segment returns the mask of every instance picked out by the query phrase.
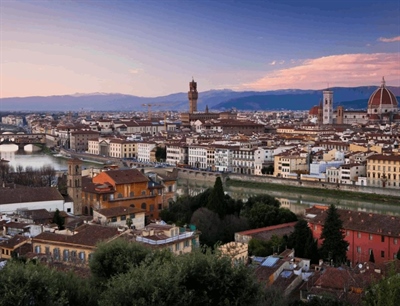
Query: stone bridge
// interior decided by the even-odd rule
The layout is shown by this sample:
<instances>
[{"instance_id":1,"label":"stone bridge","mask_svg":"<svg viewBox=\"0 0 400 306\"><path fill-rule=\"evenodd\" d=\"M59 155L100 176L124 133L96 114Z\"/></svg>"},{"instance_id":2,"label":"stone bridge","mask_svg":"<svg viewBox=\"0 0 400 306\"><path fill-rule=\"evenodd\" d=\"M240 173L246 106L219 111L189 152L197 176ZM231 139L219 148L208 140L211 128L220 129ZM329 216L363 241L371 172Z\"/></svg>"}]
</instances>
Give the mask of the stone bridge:
<instances>
[{"instance_id":1,"label":"stone bridge","mask_svg":"<svg viewBox=\"0 0 400 306\"><path fill-rule=\"evenodd\" d=\"M46 144L46 138L45 134L1 134L0 137L0 145L3 144L15 144L19 146L19 148L23 148L25 145L30 144Z\"/></svg>"}]
</instances>

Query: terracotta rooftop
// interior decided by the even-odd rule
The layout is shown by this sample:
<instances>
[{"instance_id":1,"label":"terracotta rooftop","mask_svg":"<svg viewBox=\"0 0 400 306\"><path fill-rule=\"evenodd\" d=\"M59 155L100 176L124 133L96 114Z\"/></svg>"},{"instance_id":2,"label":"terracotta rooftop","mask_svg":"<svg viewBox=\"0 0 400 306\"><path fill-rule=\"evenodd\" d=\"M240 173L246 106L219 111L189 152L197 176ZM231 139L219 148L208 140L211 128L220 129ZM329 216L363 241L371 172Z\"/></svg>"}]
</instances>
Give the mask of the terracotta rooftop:
<instances>
[{"instance_id":1,"label":"terracotta rooftop","mask_svg":"<svg viewBox=\"0 0 400 306\"><path fill-rule=\"evenodd\" d=\"M42 233L33 238L33 242L38 241L48 241L68 244L72 244L85 246L90 247L95 247L97 243L108 240L119 235L117 228L113 227L109 227L97 225L92 225L84 224L75 230L77 233L71 236L60 234L45 232Z\"/></svg>"},{"instance_id":2,"label":"terracotta rooftop","mask_svg":"<svg viewBox=\"0 0 400 306\"><path fill-rule=\"evenodd\" d=\"M343 223L343 228L346 229L358 231L395 237L400 237L400 217L388 215L377 214L338 209L337 210ZM323 224L327 215L327 207L322 208L313 206L312 208L306 209L306 214L310 215L315 215L315 217L310 216L308 219L309 223L314 224Z\"/></svg>"},{"instance_id":3,"label":"terracotta rooftop","mask_svg":"<svg viewBox=\"0 0 400 306\"><path fill-rule=\"evenodd\" d=\"M0 188L0 205L3 204L26 203L33 202L56 201L64 200L63 196L60 193L57 188L51 187L22 187L17 189Z\"/></svg>"},{"instance_id":4,"label":"terracotta rooftop","mask_svg":"<svg viewBox=\"0 0 400 306\"><path fill-rule=\"evenodd\" d=\"M108 217L112 217L130 214L139 213L145 213L145 210L137 208L131 207L114 207L110 208L107 208L101 209L97 212L104 216Z\"/></svg>"}]
</instances>

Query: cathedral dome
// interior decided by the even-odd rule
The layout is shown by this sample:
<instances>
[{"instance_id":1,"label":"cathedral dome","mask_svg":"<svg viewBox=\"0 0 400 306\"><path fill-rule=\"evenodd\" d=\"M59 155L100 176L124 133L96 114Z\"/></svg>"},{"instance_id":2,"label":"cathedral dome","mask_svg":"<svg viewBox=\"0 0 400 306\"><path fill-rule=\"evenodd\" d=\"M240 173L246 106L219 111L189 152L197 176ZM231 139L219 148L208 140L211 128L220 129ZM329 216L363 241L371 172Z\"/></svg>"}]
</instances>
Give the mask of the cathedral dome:
<instances>
[{"instance_id":1,"label":"cathedral dome","mask_svg":"<svg viewBox=\"0 0 400 306\"><path fill-rule=\"evenodd\" d=\"M370 97L368 103L368 108L387 108L394 107L397 109L398 106L398 102L395 95L388 89L386 87L384 78L383 77L381 87L374 91L374 92Z\"/></svg>"},{"instance_id":2,"label":"cathedral dome","mask_svg":"<svg viewBox=\"0 0 400 306\"><path fill-rule=\"evenodd\" d=\"M383 119L391 121L395 118L393 116L398 113L398 102L395 95L387 88L385 82L384 78L382 78L382 83L380 87L372 93L369 99L368 104L368 108L367 112L368 114L369 120L381 120Z\"/></svg>"}]
</instances>

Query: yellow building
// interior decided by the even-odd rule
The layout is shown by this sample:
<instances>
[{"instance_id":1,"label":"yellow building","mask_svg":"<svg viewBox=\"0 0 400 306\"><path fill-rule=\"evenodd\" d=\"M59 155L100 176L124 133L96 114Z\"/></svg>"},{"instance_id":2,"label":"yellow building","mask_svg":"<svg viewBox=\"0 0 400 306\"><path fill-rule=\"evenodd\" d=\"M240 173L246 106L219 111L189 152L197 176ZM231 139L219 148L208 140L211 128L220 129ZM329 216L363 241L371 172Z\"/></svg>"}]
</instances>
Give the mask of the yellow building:
<instances>
[{"instance_id":1,"label":"yellow building","mask_svg":"<svg viewBox=\"0 0 400 306\"><path fill-rule=\"evenodd\" d=\"M274 156L274 176L286 178L291 173L307 173L308 171L307 156L295 155L289 152L284 152Z\"/></svg>"},{"instance_id":2,"label":"yellow building","mask_svg":"<svg viewBox=\"0 0 400 306\"><path fill-rule=\"evenodd\" d=\"M193 248L199 246L198 232L194 229L188 229L176 226L177 225L160 224L152 223L140 230L133 230L126 234L130 239L130 241L137 242L156 249L160 248L164 249L168 249L175 254L178 255L191 252Z\"/></svg>"},{"instance_id":3,"label":"yellow building","mask_svg":"<svg viewBox=\"0 0 400 306\"><path fill-rule=\"evenodd\" d=\"M3 259L9 259L12 257L12 253L22 246L29 243L30 238L20 235L15 235L15 236L8 240L3 240L5 241L0 242L0 258Z\"/></svg>"},{"instance_id":4,"label":"yellow building","mask_svg":"<svg viewBox=\"0 0 400 306\"><path fill-rule=\"evenodd\" d=\"M396 155L389 155L378 154L367 157L367 182L368 186L377 187L389 188L393 188L400 189L400 156Z\"/></svg>"},{"instance_id":5,"label":"yellow building","mask_svg":"<svg viewBox=\"0 0 400 306\"><path fill-rule=\"evenodd\" d=\"M96 248L96 245L100 242L108 242L115 239L121 235L121 234L116 227L108 227L97 225L84 224L73 231L65 234L54 233L48 232L44 232L32 238L33 252L37 254L44 254L51 260L57 262L61 262L73 264L80 264L85 265L87 264Z\"/></svg>"}]
</instances>

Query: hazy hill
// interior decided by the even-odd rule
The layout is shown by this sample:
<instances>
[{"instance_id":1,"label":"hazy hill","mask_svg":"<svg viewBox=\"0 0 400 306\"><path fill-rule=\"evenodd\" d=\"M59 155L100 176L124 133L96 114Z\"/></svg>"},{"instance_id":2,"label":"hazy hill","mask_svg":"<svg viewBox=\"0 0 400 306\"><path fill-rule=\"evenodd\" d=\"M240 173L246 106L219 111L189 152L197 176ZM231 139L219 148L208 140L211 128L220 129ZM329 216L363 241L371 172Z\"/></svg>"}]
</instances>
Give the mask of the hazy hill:
<instances>
[{"instance_id":1,"label":"hazy hill","mask_svg":"<svg viewBox=\"0 0 400 306\"><path fill-rule=\"evenodd\" d=\"M143 111L148 109L141 104L153 103L166 105L153 107L154 110L175 110L184 111L188 110L188 104L187 93L175 93L170 95L151 98L120 94L92 93L94 94L79 94L42 97L38 96L21 98L6 98L0 99L0 110L5 111L77 111L81 110L118 111ZM212 90L199 93L198 110L203 112L207 104L210 109L221 110L235 108L239 110L276 110L280 109L295 110L306 110L319 103L322 98L322 90L301 90L293 89L261 92L251 91L236 92L231 90ZM346 88L342 87L333 88L335 106L342 105L348 108L366 108L368 98L377 86L364 86L362 87ZM396 96L400 96L400 87L389 87Z\"/></svg>"}]
</instances>

